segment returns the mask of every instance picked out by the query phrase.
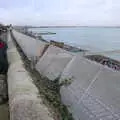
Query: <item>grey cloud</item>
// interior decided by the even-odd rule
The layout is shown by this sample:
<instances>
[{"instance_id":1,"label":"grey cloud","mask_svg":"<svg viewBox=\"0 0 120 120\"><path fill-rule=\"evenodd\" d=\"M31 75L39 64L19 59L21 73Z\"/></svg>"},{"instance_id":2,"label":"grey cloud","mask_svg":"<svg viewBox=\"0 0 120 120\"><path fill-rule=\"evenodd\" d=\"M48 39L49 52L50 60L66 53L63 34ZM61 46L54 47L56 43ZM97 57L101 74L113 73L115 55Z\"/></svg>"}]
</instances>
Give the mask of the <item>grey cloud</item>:
<instances>
[{"instance_id":1,"label":"grey cloud","mask_svg":"<svg viewBox=\"0 0 120 120\"><path fill-rule=\"evenodd\" d=\"M22 3L16 7L12 6L13 7L9 7L9 4L6 5L7 9L1 9L0 8L0 12L1 16L0 15L1 20L5 20L3 21L7 23L21 24L25 24L42 25L52 24L53 25L60 25L64 24L75 25L77 24L82 25L120 25L120 18L119 14L120 8L120 1L118 0L59 0L61 1L55 0L30 0L27 3L22 0ZM3 6L3 8L5 7L5 3Z\"/></svg>"}]
</instances>

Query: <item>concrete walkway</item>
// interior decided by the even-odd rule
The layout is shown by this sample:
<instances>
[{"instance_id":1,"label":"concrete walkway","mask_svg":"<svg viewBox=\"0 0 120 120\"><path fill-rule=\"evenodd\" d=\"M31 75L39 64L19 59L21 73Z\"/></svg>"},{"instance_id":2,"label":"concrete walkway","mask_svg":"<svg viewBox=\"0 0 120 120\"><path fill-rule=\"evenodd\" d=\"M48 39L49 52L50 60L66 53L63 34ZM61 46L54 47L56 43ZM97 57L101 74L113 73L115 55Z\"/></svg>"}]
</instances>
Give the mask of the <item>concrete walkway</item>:
<instances>
[{"instance_id":1,"label":"concrete walkway","mask_svg":"<svg viewBox=\"0 0 120 120\"><path fill-rule=\"evenodd\" d=\"M48 108L44 105L42 100L38 92L38 90L36 86L34 85L33 80L29 74L26 70L24 66L23 62L14 44L10 35L9 33L8 40L8 44L9 48L7 52L8 56L9 67L8 72L8 86L9 102L10 116L10 120L53 120L52 114L49 112Z\"/></svg>"}]
</instances>

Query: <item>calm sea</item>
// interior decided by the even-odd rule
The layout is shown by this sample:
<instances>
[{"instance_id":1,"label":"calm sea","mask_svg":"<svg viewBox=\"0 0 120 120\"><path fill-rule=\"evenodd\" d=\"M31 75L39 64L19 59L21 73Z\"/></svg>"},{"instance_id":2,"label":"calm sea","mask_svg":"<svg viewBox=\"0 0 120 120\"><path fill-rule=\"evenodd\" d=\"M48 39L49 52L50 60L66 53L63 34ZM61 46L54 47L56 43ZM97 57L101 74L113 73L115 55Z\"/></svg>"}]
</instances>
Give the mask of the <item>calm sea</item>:
<instances>
[{"instance_id":1,"label":"calm sea","mask_svg":"<svg viewBox=\"0 0 120 120\"><path fill-rule=\"evenodd\" d=\"M87 49L91 51L97 51L95 52L102 51L113 51L110 53L105 53L105 55L112 57L112 58L120 60L120 28L112 28L94 27L66 27L61 28L33 28L29 30L32 30L34 32L39 32L37 33L44 32L52 32L57 34L45 35L42 36L42 37L47 40L50 41L50 40L61 41L74 46L80 47L84 49Z\"/></svg>"}]
</instances>

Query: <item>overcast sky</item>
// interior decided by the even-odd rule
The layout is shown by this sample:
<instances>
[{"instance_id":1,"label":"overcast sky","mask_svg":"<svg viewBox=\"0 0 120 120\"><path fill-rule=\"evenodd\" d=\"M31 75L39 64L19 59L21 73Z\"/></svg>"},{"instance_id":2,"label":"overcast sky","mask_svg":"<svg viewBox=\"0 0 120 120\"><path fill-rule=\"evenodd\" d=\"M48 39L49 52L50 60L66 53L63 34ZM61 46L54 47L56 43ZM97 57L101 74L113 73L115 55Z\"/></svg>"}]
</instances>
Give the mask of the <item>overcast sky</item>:
<instances>
[{"instance_id":1,"label":"overcast sky","mask_svg":"<svg viewBox=\"0 0 120 120\"><path fill-rule=\"evenodd\" d=\"M120 0L0 0L0 21L4 23L10 23L20 25L26 25L24 24L31 25L113 25L119 25L120 27Z\"/></svg>"}]
</instances>

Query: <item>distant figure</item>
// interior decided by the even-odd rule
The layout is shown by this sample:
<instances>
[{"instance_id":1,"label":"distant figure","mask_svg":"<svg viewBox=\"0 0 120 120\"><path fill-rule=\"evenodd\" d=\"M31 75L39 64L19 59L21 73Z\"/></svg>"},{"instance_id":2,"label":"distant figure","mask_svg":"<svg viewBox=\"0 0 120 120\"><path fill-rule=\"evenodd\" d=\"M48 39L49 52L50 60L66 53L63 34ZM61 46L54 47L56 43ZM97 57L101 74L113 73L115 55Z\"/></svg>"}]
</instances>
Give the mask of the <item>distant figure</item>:
<instances>
[{"instance_id":1,"label":"distant figure","mask_svg":"<svg viewBox=\"0 0 120 120\"><path fill-rule=\"evenodd\" d=\"M9 29L11 33L12 30L12 24L10 24Z\"/></svg>"},{"instance_id":2,"label":"distant figure","mask_svg":"<svg viewBox=\"0 0 120 120\"><path fill-rule=\"evenodd\" d=\"M7 72L8 66L7 55L6 50L7 52L7 44L3 41L0 39L0 74L5 74Z\"/></svg>"}]
</instances>

